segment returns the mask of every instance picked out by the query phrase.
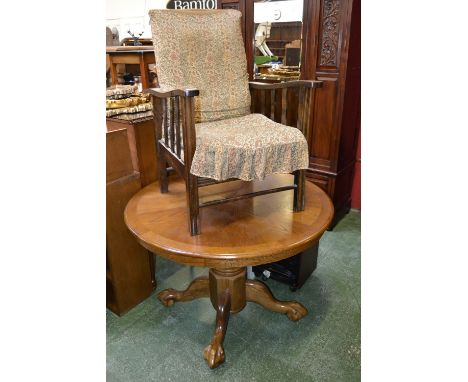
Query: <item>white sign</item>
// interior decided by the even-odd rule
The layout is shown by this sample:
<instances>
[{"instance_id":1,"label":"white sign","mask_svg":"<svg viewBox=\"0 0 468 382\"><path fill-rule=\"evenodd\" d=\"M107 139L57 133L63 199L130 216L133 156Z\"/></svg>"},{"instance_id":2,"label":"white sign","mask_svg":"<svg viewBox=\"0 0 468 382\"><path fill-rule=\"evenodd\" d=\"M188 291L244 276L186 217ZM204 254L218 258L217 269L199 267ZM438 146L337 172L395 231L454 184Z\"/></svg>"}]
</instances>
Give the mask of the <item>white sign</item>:
<instances>
[{"instance_id":1,"label":"white sign","mask_svg":"<svg viewBox=\"0 0 468 382\"><path fill-rule=\"evenodd\" d=\"M217 0L170 0L167 5L167 9L217 9Z\"/></svg>"}]
</instances>

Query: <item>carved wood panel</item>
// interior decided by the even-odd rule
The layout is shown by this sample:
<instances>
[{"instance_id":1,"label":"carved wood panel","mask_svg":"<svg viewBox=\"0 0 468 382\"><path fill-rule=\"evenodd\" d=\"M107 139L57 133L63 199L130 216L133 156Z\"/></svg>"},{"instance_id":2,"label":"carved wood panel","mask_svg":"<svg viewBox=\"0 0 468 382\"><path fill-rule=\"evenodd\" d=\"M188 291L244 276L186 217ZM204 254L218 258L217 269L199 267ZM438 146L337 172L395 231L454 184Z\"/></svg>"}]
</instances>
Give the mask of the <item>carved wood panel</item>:
<instances>
[{"instance_id":1,"label":"carved wood panel","mask_svg":"<svg viewBox=\"0 0 468 382\"><path fill-rule=\"evenodd\" d=\"M342 10L342 0L323 0L321 17L320 22L320 49L318 59L318 67L338 68L339 62L340 38L340 22Z\"/></svg>"}]
</instances>

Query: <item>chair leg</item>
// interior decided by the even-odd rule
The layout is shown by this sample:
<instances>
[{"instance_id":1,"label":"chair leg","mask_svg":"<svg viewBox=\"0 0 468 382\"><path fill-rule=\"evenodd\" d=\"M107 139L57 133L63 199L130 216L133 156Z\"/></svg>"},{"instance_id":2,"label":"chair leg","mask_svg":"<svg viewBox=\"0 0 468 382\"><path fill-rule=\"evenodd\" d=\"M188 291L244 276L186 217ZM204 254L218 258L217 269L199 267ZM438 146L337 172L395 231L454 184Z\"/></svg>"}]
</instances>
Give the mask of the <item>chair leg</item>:
<instances>
[{"instance_id":1,"label":"chair leg","mask_svg":"<svg viewBox=\"0 0 468 382\"><path fill-rule=\"evenodd\" d=\"M158 165L158 172L160 187L160 192L163 193L167 193L168 191L168 184L167 167L167 163L164 157L165 156L161 154L162 150L160 150L158 145L157 155Z\"/></svg>"},{"instance_id":2,"label":"chair leg","mask_svg":"<svg viewBox=\"0 0 468 382\"><path fill-rule=\"evenodd\" d=\"M196 176L189 174L186 185L187 193L187 200L189 212L190 232L192 236L200 234L199 208L198 189L198 179Z\"/></svg>"},{"instance_id":3,"label":"chair leg","mask_svg":"<svg viewBox=\"0 0 468 382\"><path fill-rule=\"evenodd\" d=\"M305 208L305 170L298 170L294 172L294 184L297 186L294 190L294 202L293 208L295 212L303 211Z\"/></svg>"}]
</instances>

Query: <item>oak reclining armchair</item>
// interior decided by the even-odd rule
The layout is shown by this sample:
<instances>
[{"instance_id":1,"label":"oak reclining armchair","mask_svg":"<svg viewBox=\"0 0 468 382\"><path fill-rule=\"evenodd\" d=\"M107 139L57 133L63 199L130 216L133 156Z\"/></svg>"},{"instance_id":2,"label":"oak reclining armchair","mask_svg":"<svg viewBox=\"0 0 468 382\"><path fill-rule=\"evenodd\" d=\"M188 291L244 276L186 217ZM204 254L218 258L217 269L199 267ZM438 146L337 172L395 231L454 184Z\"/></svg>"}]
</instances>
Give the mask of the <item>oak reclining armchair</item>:
<instances>
[{"instance_id":1,"label":"oak reclining armchair","mask_svg":"<svg viewBox=\"0 0 468 382\"><path fill-rule=\"evenodd\" d=\"M304 210L305 170L309 165L308 145L306 140L310 105L313 101L313 90L321 85L321 81L293 81L276 84L248 82L246 59L241 30L241 12L234 10L151 10L149 13L156 59L156 66L160 88L149 89L153 102L157 147L160 187L162 193L168 192L167 166L171 166L186 182L191 236L200 234L199 208L279 191L294 190L294 211ZM273 173L294 173L295 184L199 204L198 188L210 184L237 179L246 181L261 180ZM294 90L298 101L298 111L296 127L287 126L277 122L286 121L288 90ZM252 98L250 92L262 92L263 96ZM261 113L250 113L258 109ZM264 101L260 106L258 98Z\"/></svg>"}]
</instances>

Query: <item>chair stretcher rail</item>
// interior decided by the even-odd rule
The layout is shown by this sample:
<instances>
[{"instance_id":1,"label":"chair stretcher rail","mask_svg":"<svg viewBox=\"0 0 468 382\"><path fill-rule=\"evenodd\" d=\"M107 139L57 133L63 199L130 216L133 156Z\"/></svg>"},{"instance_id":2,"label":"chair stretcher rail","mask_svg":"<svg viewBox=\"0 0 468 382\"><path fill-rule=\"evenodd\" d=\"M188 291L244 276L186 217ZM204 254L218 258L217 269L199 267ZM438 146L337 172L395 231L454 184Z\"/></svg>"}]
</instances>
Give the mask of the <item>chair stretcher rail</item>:
<instances>
[{"instance_id":1,"label":"chair stretcher rail","mask_svg":"<svg viewBox=\"0 0 468 382\"><path fill-rule=\"evenodd\" d=\"M267 194L290 190L295 188L298 186L294 185L290 185L290 186L279 187L277 188L259 191L245 194L233 197L220 199L215 200L206 202L202 204L200 204L199 208L216 205L228 202L236 201L248 198Z\"/></svg>"}]
</instances>

